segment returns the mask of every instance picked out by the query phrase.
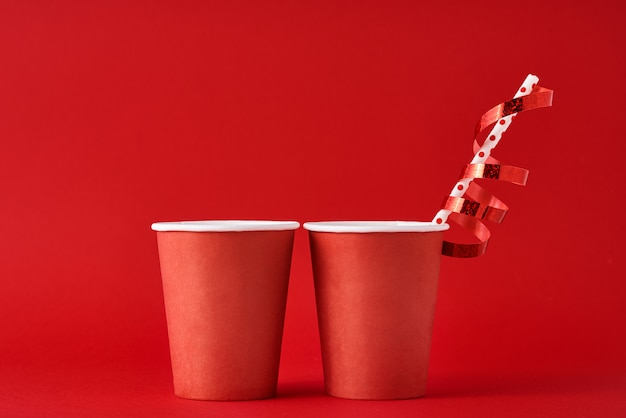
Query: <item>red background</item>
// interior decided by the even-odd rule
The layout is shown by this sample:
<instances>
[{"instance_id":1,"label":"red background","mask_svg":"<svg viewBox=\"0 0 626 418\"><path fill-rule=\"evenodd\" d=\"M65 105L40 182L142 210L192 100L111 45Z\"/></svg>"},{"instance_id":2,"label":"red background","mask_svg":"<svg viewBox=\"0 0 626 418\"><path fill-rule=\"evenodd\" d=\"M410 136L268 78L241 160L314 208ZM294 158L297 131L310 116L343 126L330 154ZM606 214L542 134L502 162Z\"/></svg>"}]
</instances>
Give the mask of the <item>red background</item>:
<instances>
[{"instance_id":1,"label":"red background","mask_svg":"<svg viewBox=\"0 0 626 418\"><path fill-rule=\"evenodd\" d=\"M621 211L625 133L622 104L626 91L626 36L621 2L558 2L268 1L96 1L0 1L0 416L44 416L392 416L623 416L626 412L626 310L622 309L626 288L620 270L625 224ZM469 260L443 258L427 397L410 401L382 402L347 401L324 396L307 235L302 229L296 235L278 392L273 400L238 403L184 401L173 396L156 242L151 221L191 219L431 219L464 163L470 161L473 126L485 110L511 97L529 71L540 76L540 84L555 90L554 107L520 114L495 153L501 161L532 170L527 188L488 184L512 209L504 224L491 227L493 237L487 256Z\"/></svg>"}]
</instances>

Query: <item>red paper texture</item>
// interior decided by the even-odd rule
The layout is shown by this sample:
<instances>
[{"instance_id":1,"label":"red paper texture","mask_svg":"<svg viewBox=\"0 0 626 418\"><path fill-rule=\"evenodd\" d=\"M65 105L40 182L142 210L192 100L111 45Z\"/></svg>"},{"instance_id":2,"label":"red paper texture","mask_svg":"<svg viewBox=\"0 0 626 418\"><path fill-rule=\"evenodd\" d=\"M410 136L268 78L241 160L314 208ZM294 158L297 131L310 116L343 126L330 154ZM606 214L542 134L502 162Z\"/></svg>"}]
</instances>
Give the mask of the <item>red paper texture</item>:
<instances>
[{"instance_id":1,"label":"red paper texture","mask_svg":"<svg viewBox=\"0 0 626 418\"><path fill-rule=\"evenodd\" d=\"M175 394L185 398L215 400L243 400L267 398L275 394L277 382L294 231L255 231L251 232L158 232L158 243L172 364Z\"/></svg>"},{"instance_id":2,"label":"red paper texture","mask_svg":"<svg viewBox=\"0 0 626 418\"><path fill-rule=\"evenodd\" d=\"M425 393L441 255L443 232L361 233L333 233L309 232L326 391L333 396L357 399L402 399L419 397Z\"/></svg>"}]
</instances>

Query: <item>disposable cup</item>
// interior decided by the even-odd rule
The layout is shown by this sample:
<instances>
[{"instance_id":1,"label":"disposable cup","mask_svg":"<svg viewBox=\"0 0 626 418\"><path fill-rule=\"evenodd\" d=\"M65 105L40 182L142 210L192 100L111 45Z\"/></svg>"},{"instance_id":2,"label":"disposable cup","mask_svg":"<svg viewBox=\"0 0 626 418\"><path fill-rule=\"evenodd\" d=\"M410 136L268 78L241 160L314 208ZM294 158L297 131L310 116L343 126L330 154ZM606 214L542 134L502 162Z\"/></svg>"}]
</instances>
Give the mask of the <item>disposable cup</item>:
<instances>
[{"instance_id":1,"label":"disposable cup","mask_svg":"<svg viewBox=\"0 0 626 418\"><path fill-rule=\"evenodd\" d=\"M450 226L428 222L348 221L344 222L308 222L303 225L309 232L324 374L325 390L329 395L342 398L379 400L417 398L425 393L443 238L443 233Z\"/></svg>"},{"instance_id":2,"label":"disposable cup","mask_svg":"<svg viewBox=\"0 0 626 418\"><path fill-rule=\"evenodd\" d=\"M207 400L248 400L272 397L276 391L280 355L294 233L299 226L299 222L265 221L189 221L154 223L151 228L157 232L157 237L173 376L174 392L178 397Z\"/></svg>"}]
</instances>

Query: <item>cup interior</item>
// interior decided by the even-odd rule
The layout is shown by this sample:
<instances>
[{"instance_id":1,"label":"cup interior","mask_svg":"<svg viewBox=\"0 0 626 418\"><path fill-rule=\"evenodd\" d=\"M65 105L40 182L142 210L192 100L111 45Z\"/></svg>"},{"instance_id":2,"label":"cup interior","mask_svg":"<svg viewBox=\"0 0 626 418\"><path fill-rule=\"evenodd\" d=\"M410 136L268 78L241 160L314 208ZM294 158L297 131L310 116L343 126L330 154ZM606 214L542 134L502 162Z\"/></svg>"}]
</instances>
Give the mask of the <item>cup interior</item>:
<instances>
[{"instance_id":1,"label":"cup interior","mask_svg":"<svg viewBox=\"0 0 626 418\"><path fill-rule=\"evenodd\" d=\"M295 221L281 221L259 220L196 220L192 221L158 222L151 225L152 230L160 232L178 231L189 232L221 232L244 231L265 231L294 230L299 228L300 223Z\"/></svg>"},{"instance_id":2,"label":"cup interior","mask_svg":"<svg viewBox=\"0 0 626 418\"><path fill-rule=\"evenodd\" d=\"M316 232L345 233L364 233L387 232L429 232L444 231L449 229L449 224L439 224L432 222L406 221L324 221L322 222L308 222L303 225L306 230Z\"/></svg>"}]
</instances>

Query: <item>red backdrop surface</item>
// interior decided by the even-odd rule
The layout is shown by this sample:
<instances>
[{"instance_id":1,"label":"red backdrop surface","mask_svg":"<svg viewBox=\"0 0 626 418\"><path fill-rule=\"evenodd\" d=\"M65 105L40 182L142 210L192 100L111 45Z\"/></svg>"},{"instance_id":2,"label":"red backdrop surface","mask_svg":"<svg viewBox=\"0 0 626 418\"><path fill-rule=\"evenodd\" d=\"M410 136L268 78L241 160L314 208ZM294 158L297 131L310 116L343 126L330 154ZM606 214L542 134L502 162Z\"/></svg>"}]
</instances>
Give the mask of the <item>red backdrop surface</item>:
<instances>
[{"instance_id":1,"label":"red backdrop surface","mask_svg":"<svg viewBox=\"0 0 626 418\"><path fill-rule=\"evenodd\" d=\"M624 218L621 212L625 134L622 104L626 91L626 33L620 1L564 2L254 1L0 1L0 416L38 416L415 416L623 416L626 412L626 285L620 272L624 249ZM511 97L529 71L540 76L540 84L555 90L554 106L520 115L494 153L501 161L531 170L528 187L487 185L512 207L505 223L491 227L493 236L488 254L478 259L443 259L426 398L409 401L368 402L334 399L324 395L308 242L303 229L296 234L277 399L239 403L213 403L176 399L173 393L155 233L150 230L151 221L191 219L404 219L430 220L471 154L473 126L485 110Z\"/></svg>"}]
</instances>

